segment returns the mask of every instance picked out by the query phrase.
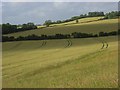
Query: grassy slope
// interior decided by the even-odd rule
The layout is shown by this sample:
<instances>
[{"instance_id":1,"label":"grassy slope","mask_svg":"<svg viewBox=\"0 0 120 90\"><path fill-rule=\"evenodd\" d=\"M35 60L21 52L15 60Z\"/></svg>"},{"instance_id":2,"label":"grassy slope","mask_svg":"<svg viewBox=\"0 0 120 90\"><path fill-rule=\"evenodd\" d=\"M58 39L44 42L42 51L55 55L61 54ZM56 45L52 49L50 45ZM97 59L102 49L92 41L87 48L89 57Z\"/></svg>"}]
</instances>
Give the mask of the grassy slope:
<instances>
[{"instance_id":1,"label":"grassy slope","mask_svg":"<svg viewBox=\"0 0 120 90\"><path fill-rule=\"evenodd\" d=\"M108 32L117 30L118 26L118 19L114 19L104 20L91 22L87 23L86 21L91 20L90 18L87 18L80 21L83 22L84 20L84 23L73 24L63 25L59 25L54 27L50 27L46 28L33 30L21 32L12 34L7 34L10 36L26 36L31 34L42 35L40 34L52 35L57 33L68 34L72 33L73 32L83 32L90 33L88 32L93 33L97 33L101 31L103 31ZM92 19L94 20L93 17Z\"/></svg>"},{"instance_id":2,"label":"grassy slope","mask_svg":"<svg viewBox=\"0 0 120 90\"><path fill-rule=\"evenodd\" d=\"M84 23L90 21L97 20L101 18L104 18L102 17L92 17L88 18L78 19L79 23ZM76 23L75 19L74 21L72 21L64 23L58 24L53 24L49 26L59 26L66 25L75 24ZM44 25L42 26L37 26L38 28L42 28L46 26Z\"/></svg>"},{"instance_id":3,"label":"grassy slope","mask_svg":"<svg viewBox=\"0 0 120 90\"><path fill-rule=\"evenodd\" d=\"M90 17L86 18L78 19L78 23L85 23L91 21L97 20L101 18L104 18L102 17ZM58 24L53 24L49 26L56 26L67 25L76 24L76 20L75 20L73 21L72 21L64 23Z\"/></svg>"},{"instance_id":4,"label":"grassy slope","mask_svg":"<svg viewBox=\"0 0 120 90\"><path fill-rule=\"evenodd\" d=\"M118 49L117 48L117 38L115 37L106 37L102 38L97 38L91 39L93 38L85 39L77 39L65 40L67 39L61 40L46 40L46 44L45 41L33 41L9 42L3 43L3 87L55 87L80 87L84 88L89 87L117 87L117 83L118 77L117 79L118 72L117 67L118 69L117 53ZM105 48L101 50L102 44L101 40L102 41L106 42L105 41L109 44L108 48ZM71 42L73 43L68 43Z\"/></svg>"}]
</instances>

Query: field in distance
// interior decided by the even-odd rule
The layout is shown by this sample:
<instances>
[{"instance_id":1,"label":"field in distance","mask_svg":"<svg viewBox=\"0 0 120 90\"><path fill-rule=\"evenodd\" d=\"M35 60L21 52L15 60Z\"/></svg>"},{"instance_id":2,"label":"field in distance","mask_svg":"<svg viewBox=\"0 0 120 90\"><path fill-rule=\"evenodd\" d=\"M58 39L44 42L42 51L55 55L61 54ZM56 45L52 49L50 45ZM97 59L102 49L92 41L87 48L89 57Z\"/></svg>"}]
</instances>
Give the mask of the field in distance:
<instances>
[{"instance_id":1,"label":"field in distance","mask_svg":"<svg viewBox=\"0 0 120 90\"><path fill-rule=\"evenodd\" d=\"M51 40L25 41L7 42L3 43L3 83L3 88L22 88L20 87L29 88L60 88L103 88L101 87L106 88L104 87L111 88L117 88L118 86L118 45L117 36L112 36L110 37L93 38L73 39ZM15 35L25 35L25 32L21 32L18 34L12 34ZM97 27L97 21L95 26L92 27ZM104 21L100 21L99 23L102 22L106 22ZM100 24L103 25L109 25L107 24ZM88 25L92 25L90 24L85 24ZM45 28L46 30L49 28ZM45 31L46 33L49 31ZM37 34L36 30L35 33Z\"/></svg>"},{"instance_id":2,"label":"field in distance","mask_svg":"<svg viewBox=\"0 0 120 90\"><path fill-rule=\"evenodd\" d=\"M48 35L63 34L70 34L74 32L78 32L89 33L95 33L99 34L98 33L103 31L104 32L109 32L114 31L118 29L118 19L111 19L103 20L99 20L97 19L103 18L101 17L94 17L90 18L87 18L79 19L79 23L76 24L75 21L69 22L68 23L56 24L50 25L50 27L40 29L36 29L27 31L21 32L16 33L8 34L8 36L16 36L14 37L21 36L27 36L32 34L39 35L43 34ZM95 21L97 20L98 20L99 21ZM42 27L44 27L43 25Z\"/></svg>"}]
</instances>

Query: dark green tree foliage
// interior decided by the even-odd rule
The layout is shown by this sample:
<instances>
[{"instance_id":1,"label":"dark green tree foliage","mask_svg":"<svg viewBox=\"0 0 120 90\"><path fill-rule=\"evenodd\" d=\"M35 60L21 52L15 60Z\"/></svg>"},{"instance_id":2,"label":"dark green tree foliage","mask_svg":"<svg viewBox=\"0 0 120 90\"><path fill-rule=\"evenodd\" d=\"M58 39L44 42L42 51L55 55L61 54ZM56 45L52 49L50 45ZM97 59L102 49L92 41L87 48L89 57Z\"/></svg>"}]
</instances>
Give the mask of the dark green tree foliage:
<instances>
[{"instance_id":1,"label":"dark green tree foliage","mask_svg":"<svg viewBox=\"0 0 120 90\"><path fill-rule=\"evenodd\" d=\"M17 25L12 25L8 23L6 24L2 24L2 34L6 34L16 32L17 30Z\"/></svg>"},{"instance_id":2,"label":"dark green tree foliage","mask_svg":"<svg viewBox=\"0 0 120 90\"><path fill-rule=\"evenodd\" d=\"M55 24L59 24L63 21L59 20L55 22L57 23Z\"/></svg>"},{"instance_id":3,"label":"dark green tree foliage","mask_svg":"<svg viewBox=\"0 0 120 90\"><path fill-rule=\"evenodd\" d=\"M9 36L2 36L2 42L11 41L16 41L16 40L13 36L7 37Z\"/></svg>"},{"instance_id":4,"label":"dark green tree foliage","mask_svg":"<svg viewBox=\"0 0 120 90\"><path fill-rule=\"evenodd\" d=\"M44 24L45 25L47 26L45 27L49 27L50 24L52 24L54 23L50 20L46 20Z\"/></svg>"},{"instance_id":5,"label":"dark green tree foliage","mask_svg":"<svg viewBox=\"0 0 120 90\"><path fill-rule=\"evenodd\" d=\"M99 34L94 34L90 33L90 34L87 33L75 32L71 34L62 34L48 35L43 35L39 36L35 35L34 34L30 35L24 37L20 36L16 38L12 36L10 37L6 36L2 36L2 40L3 42L10 41L16 41L31 40L41 40L56 39L61 39L76 38L85 38L96 37L111 36L115 35L114 36L116 35L120 35L120 30L116 31L108 32L99 32Z\"/></svg>"},{"instance_id":6,"label":"dark green tree foliage","mask_svg":"<svg viewBox=\"0 0 120 90\"><path fill-rule=\"evenodd\" d=\"M17 25L12 25L8 23L7 24L2 24L2 34L9 34L9 33L20 32L20 31L25 31L25 30L32 30L32 29L37 29L37 26L34 25L34 23L31 23L31 22L29 23L21 25L21 28L17 28L18 26ZM19 26L20 26L20 25Z\"/></svg>"},{"instance_id":7,"label":"dark green tree foliage","mask_svg":"<svg viewBox=\"0 0 120 90\"><path fill-rule=\"evenodd\" d=\"M104 12L89 12L88 15L90 17L95 17L100 16L104 16Z\"/></svg>"},{"instance_id":8,"label":"dark green tree foliage","mask_svg":"<svg viewBox=\"0 0 120 90\"><path fill-rule=\"evenodd\" d=\"M78 23L79 22L77 18L76 23Z\"/></svg>"},{"instance_id":9,"label":"dark green tree foliage","mask_svg":"<svg viewBox=\"0 0 120 90\"><path fill-rule=\"evenodd\" d=\"M106 13L105 18L106 19L114 19L119 17L120 15L120 11L111 11L113 12Z\"/></svg>"},{"instance_id":10,"label":"dark green tree foliage","mask_svg":"<svg viewBox=\"0 0 120 90\"><path fill-rule=\"evenodd\" d=\"M35 23L30 22L26 24L23 24L21 28L19 29L23 30L27 30L36 29L38 27L33 24Z\"/></svg>"}]
</instances>

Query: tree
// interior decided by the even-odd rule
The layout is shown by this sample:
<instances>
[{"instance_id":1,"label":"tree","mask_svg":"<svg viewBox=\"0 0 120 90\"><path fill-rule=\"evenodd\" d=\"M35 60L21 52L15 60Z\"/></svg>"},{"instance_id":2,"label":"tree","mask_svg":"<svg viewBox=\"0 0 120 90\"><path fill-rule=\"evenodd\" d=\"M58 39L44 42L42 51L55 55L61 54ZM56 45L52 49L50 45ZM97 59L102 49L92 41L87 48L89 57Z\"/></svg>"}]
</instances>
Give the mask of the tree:
<instances>
[{"instance_id":1,"label":"tree","mask_svg":"<svg viewBox=\"0 0 120 90\"><path fill-rule=\"evenodd\" d=\"M59 20L55 22L58 24L62 22L63 21Z\"/></svg>"},{"instance_id":2,"label":"tree","mask_svg":"<svg viewBox=\"0 0 120 90\"><path fill-rule=\"evenodd\" d=\"M111 11L113 12L106 13L105 17L103 18L110 19L118 18L119 15L120 17L120 11Z\"/></svg>"},{"instance_id":3,"label":"tree","mask_svg":"<svg viewBox=\"0 0 120 90\"><path fill-rule=\"evenodd\" d=\"M76 19L76 23L80 22L78 21L80 20Z\"/></svg>"},{"instance_id":4,"label":"tree","mask_svg":"<svg viewBox=\"0 0 120 90\"><path fill-rule=\"evenodd\" d=\"M2 24L2 33L5 34L12 33L17 31L17 25L12 25L8 23L6 24Z\"/></svg>"},{"instance_id":5,"label":"tree","mask_svg":"<svg viewBox=\"0 0 120 90\"><path fill-rule=\"evenodd\" d=\"M28 30L35 29L38 27L33 24L35 23L30 22L26 24L23 24L22 27L23 30Z\"/></svg>"},{"instance_id":6,"label":"tree","mask_svg":"<svg viewBox=\"0 0 120 90\"><path fill-rule=\"evenodd\" d=\"M44 24L45 25L47 26L45 27L50 27L48 26L53 23L52 22L51 20L46 20Z\"/></svg>"},{"instance_id":7,"label":"tree","mask_svg":"<svg viewBox=\"0 0 120 90\"><path fill-rule=\"evenodd\" d=\"M88 15L90 17L100 16L104 16L104 12L89 12Z\"/></svg>"}]
</instances>

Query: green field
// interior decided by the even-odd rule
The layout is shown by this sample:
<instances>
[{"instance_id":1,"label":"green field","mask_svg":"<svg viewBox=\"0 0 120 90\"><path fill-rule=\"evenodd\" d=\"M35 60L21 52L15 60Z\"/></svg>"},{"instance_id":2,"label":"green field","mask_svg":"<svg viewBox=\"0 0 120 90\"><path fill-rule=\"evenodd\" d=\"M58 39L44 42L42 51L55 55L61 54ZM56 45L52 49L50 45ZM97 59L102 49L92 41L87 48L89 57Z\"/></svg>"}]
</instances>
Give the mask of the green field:
<instances>
[{"instance_id":1,"label":"green field","mask_svg":"<svg viewBox=\"0 0 120 90\"><path fill-rule=\"evenodd\" d=\"M12 34L8 34L8 36L17 36L15 37L20 36L25 36L33 34L38 35L44 34L47 35L52 35L60 33L63 34L70 34L74 32L78 32L93 33L97 33L102 32L100 31L107 32L114 31L118 29L118 19L109 19L107 20L94 21L95 19L96 20L96 16L95 18L90 19L92 18L88 18L88 19L86 18L81 20L83 23L74 24L60 25L55 26L51 27L50 27L39 29L32 30L28 31L21 32ZM85 22L89 20L90 21L94 20L93 21L93 22Z\"/></svg>"},{"instance_id":2,"label":"green field","mask_svg":"<svg viewBox=\"0 0 120 90\"><path fill-rule=\"evenodd\" d=\"M3 88L114 88L118 87L118 40L117 36L110 36L108 37L89 38L69 39L39 40L23 41L5 42L1 45L3 45L3 54L2 73L3 81L2 79ZM46 28L27 31L9 34L7 35L10 36L25 36L33 34L40 35L42 34L51 35L58 33L66 34L70 34L73 32L100 33L99 32L103 31L104 32L109 32L113 31L118 30L118 19L112 19L97 21L93 21L99 19L98 17L93 17L95 18L87 18L81 19L80 18L79 23L75 24L75 21L56 25L54 24L49 27Z\"/></svg>"},{"instance_id":3,"label":"green field","mask_svg":"<svg viewBox=\"0 0 120 90\"><path fill-rule=\"evenodd\" d=\"M86 88L86 87L90 88L111 87L117 87L118 79L118 50L117 37L104 37L103 38L99 38L77 39L70 39L56 40L34 41L25 41L11 42L7 42L3 43L3 87L7 88L10 87L14 88L21 87L28 88L26 87L43 88L50 88L48 87L58 88L62 87L63 88ZM108 48L107 46L108 43Z\"/></svg>"}]
</instances>

